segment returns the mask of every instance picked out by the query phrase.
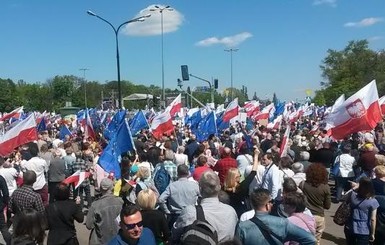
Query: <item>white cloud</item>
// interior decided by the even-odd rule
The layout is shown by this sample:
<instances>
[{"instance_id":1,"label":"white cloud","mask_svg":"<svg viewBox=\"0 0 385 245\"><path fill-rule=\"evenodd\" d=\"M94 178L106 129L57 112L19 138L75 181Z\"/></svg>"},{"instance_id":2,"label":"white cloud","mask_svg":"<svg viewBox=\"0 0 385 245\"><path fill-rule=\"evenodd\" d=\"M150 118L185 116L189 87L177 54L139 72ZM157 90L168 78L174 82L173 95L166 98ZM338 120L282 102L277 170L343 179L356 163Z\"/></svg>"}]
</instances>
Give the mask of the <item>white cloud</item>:
<instances>
[{"instance_id":1,"label":"white cloud","mask_svg":"<svg viewBox=\"0 0 385 245\"><path fill-rule=\"evenodd\" d=\"M358 22L349 22L344 24L345 27L364 27L371 26L379 22L383 21L383 18L379 18L371 17L370 18L366 18Z\"/></svg>"},{"instance_id":2,"label":"white cloud","mask_svg":"<svg viewBox=\"0 0 385 245\"><path fill-rule=\"evenodd\" d=\"M123 29L122 33L127 35L136 36L144 36L161 35L161 15L159 10L153 11L149 11L152 9L156 9L155 5L151 5L146 8L140 11L134 18L150 14L151 16L147 18L142 22L134 22L126 25ZM169 8L172 10L163 10L163 33L175 32L179 29L182 24L184 20L184 16L174 8ZM167 7L162 5L156 5L162 8Z\"/></svg>"},{"instance_id":3,"label":"white cloud","mask_svg":"<svg viewBox=\"0 0 385 245\"><path fill-rule=\"evenodd\" d=\"M337 0L314 0L313 3L313 5L328 5L332 7L336 7L337 5Z\"/></svg>"},{"instance_id":4,"label":"white cloud","mask_svg":"<svg viewBox=\"0 0 385 245\"><path fill-rule=\"evenodd\" d=\"M248 32L242 32L244 33L240 33L233 36L223 37L224 38L211 37L197 42L196 45L205 47L214 45L218 44L222 44L226 46L227 47L236 47L247 39L253 36L252 35L252 34Z\"/></svg>"},{"instance_id":5,"label":"white cloud","mask_svg":"<svg viewBox=\"0 0 385 245\"><path fill-rule=\"evenodd\" d=\"M374 36L367 39L369 40L367 41L372 42L384 39L384 37L382 36Z\"/></svg>"}]
</instances>

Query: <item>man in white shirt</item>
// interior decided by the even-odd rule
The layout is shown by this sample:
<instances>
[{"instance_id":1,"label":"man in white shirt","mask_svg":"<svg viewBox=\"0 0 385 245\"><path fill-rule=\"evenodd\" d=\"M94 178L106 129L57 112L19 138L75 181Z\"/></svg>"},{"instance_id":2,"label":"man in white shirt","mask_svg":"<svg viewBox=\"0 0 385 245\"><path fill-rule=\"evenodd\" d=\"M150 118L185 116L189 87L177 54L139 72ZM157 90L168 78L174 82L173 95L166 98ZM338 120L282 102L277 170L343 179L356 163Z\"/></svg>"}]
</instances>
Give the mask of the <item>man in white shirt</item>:
<instances>
[{"instance_id":1,"label":"man in white shirt","mask_svg":"<svg viewBox=\"0 0 385 245\"><path fill-rule=\"evenodd\" d=\"M48 206L48 187L46 181L45 174L48 170L48 165L46 161L38 156L39 151L38 146L36 143L32 143L29 145L29 149L31 156L32 154L32 158L26 162L22 163L22 168L33 171L36 173L36 180L32 186L35 192L37 192L41 196L44 206Z\"/></svg>"},{"instance_id":2,"label":"man in white shirt","mask_svg":"<svg viewBox=\"0 0 385 245\"><path fill-rule=\"evenodd\" d=\"M273 163L273 158L272 154L268 153L265 153L262 158L262 162L261 162L265 167L265 172L262 178L262 182L261 187L268 190L271 194L271 198L274 200L275 199L279 196L281 195L282 183L282 179L280 173L280 171L277 165Z\"/></svg>"}]
</instances>

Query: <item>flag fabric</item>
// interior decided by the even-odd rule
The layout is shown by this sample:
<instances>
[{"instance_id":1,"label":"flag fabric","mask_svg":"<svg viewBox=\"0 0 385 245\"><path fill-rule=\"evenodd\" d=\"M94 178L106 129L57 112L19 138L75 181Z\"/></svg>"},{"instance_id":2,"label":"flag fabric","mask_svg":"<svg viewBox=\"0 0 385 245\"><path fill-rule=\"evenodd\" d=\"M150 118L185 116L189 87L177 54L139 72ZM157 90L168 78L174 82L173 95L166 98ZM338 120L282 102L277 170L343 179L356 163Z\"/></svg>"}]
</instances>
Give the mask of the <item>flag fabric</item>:
<instances>
[{"instance_id":1,"label":"flag fabric","mask_svg":"<svg viewBox=\"0 0 385 245\"><path fill-rule=\"evenodd\" d=\"M283 137L280 149L280 157L287 156L288 144L288 140L290 135L290 131L291 129L289 124L286 125L286 130L283 136Z\"/></svg>"},{"instance_id":2,"label":"flag fabric","mask_svg":"<svg viewBox=\"0 0 385 245\"><path fill-rule=\"evenodd\" d=\"M385 95L383 96L379 99L379 102L382 114L385 115Z\"/></svg>"},{"instance_id":3,"label":"flag fabric","mask_svg":"<svg viewBox=\"0 0 385 245\"><path fill-rule=\"evenodd\" d=\"M212 111L207 115L199 122L198 127L195 134L196 134L196 138L198 142L201 142L208 139L208 137L212 134L217 134L216 119L216 117L214 111Z\"/></svg>"},{"instance_id":4,"label":"flag fabric","mask_svg":"<svg viewBox=\"0 0 385 245\"><path fill-rule=\"evenodd\" d=\"M67 135L71 136L72 134L70 130L68 129L67 125L63 124L64 125L61 125L59 133L59 136L60 140L64 140Z\"/></svg>"},{"instance_id":5,"label":"flag fabric","mask_svg":"<svg viewBox=\"0 0 385 245\"><path fill-rule=\"evenodd\" d=\"M245 105L243 107L248 117L252 116L254 114L258 113L260 109L259 106L259 101L253 100L251 101L245 102Z\"/></svg>"},{"instance_id":6,"label":"flag fabric","mask_svg":"<svg viewBox=\"0 0 385 245\"><path fill-rule=\"evenodd\" d=\"M121 110L117 112L116 112L112 119L109 123L107 127L104 131L103 133L105 138L109 140L111 140L113 136L114 136L120 125L124 120L126 116L126 110Z\"/></svg>"},{"instance_id":7,"label":"flag fabric","mask_svg":"<svg viewBox=\"0 0 385 245\"><path fill-rule=\"evenodd\" d=\"M4 121L8 119L13 118L13 117L18 119L19 117L20 119L21 114L23 111L23 106L22 106L20 107L19 107L9 113L8 113L4 115L0 118L0 121Z\"/></svg>"},{"instance_id":8,"label":"flag fabric","mask_svg":"<svg viewBox=\"0 0 385 245\"><path fill-rule=\"evenodd\" d=\"M68 185L74 183L75 189L77 189L84 181L85 180L90 177L90 172L86 172L78 170L70 176L68 177L64 180L61 182Z\"/></svg>"},{"instance_id":9,"label":"flag fabric","mask_svg":"<svg viewBox=\"0 0 385 245\"><path fill-rule=\"evenodd\" d=\"M273 120L273 121L268 123L266 127L269 129L274 129L279 130L283 119L283 115L279 115L278 117Z\"/></svg>"},{"instance_id":10,"label":"flag fabric","mask_svg":"<svg viewBox=\"0 0 385 245\"><path fill-rule=\"evenodd\" d=\"M25 119L19 123L14 127L5 133L4 135L0 136L0 156L5 156L11 153L15 148L19 146L30 142L38 139L37 134L36 122L35 117L33 113L31 113L28 118Z\"/></svg>"},{"instance_id":11,"label":"flag fabric","mask_svg":"<svg viewBox=\"0 0 385 245\"><path fill-rule=\"evenodd\" d=\"M106 172L111 173L111 172L115 174L116 178L120 179L121 175L119 160L121 154L130 151L135 150L135 147L130 130L127 119L124 119L120 125L117 131L106 147L103 151L99 159L99 164Z\"/></svg>"},{"instance_id":12,"label":"flag fabric","mask_svg":"<svg viewBox=\"0 0 385 245\"><path fill-rule=\"evenodd\" d=\"M268 105L263 108L262 111L260 111L257 115L253 116L253 120L255 120L268 119L270 115L270 111L274 108L274 104L272 103Z\"/></svg>"},{"instance_id":13,"label":"flag fabric","mask_svg":"<svg viewBox=\"0 0 385 245\"><path fill-rule=\"evenodd\" d=\"M160 139L163 135L163 134L167 134L171 133L174 129L174 125L173 125L171 116L169 112L167 110L162 113L158 114L152 121L150 129L151 130L153 135L156 139Z\"/></svg>"},{"instance_id":14,"label":"flag fabric","mask_svg":"<svg viewBox=\"0 0 385 245\"><path fill-rule=\"evenodd\" d=\"M180 112L182 105L181 98L181 94L179 94L171 103L166 109L167 112L168 110L171 116L172 117L173 117L177 114L176 113Z\"/></svg>"},{"instance_id":15,"label":"flag fabric","mask_svg":"<svg viewBox=\"0 0 385 245\"><path fill-rule=\"evenodd\" d=\"M336 108L335 112L329 115L328 122L331 126L331 136L337 139L342 139L349 134L361 131L368 131L374 129L377 124L382 118L380 106L378 100L378 95L377 88L375 80L374 80L368 84L350 97L340 106Z\"/></svg>"},{"instance_id":16,"label":"flag fabric","mask_svg":"<svg viewBox=\"0 0 385 245\"><path fill-rule=\"evenodd\" d=\"M185 117L184 122L185 125L189 125L189 126L197 124L196 122L197 117L200 117L200 109L198 108L192 108L188 110Z\"/></svg>"},{"instance_id":17,"label":"flag fabric","mask_svg":"<svg viewBox=\"0 0 385 245\"><path fill-rule=\"evenodd\" d=\"M130 127L132 135L137 135L142 129L149 128L149 126L146 118L142 110L139 110L132 119L130 123Z\"/></svg>"},{"instance_id":18,"label":"flag fabric","mask_svg":"<svg viewBox=\"0 0 385 245\"><path fill-rule=\"evenodd\" d=\"M217 130L220 132L222 132L230 127L230 123L228 120L227 122L223 121L223 118L224 112L223 112L219 114L218 113L216 122L217 128Z\"/></svg>"},{"instance_id":19,"label":"flag fabric","mask_svg":"<svg viewBox=\"0 0 385 245\"><path fill-rule=\"evenodd\" d=\"M225 111L223 117L223 121L227 122L231 120L233 118L237 116L238 116L239 109L238 102L238 98L236 98L231 102L230 102Z\"/></svg>"},{"instance_id":20,"label":"flag fabric","mask_svg":"<svg viewBox=\"0 0 385 245\"><path fill-rule=\"evenodd\" d=\"M85 139L88 140L90 138L94 140L96 139L96 137L92 124L91 119L89 115L88 108L85 113L85 118L84 131Z\"/></svg>"}]
</instances>

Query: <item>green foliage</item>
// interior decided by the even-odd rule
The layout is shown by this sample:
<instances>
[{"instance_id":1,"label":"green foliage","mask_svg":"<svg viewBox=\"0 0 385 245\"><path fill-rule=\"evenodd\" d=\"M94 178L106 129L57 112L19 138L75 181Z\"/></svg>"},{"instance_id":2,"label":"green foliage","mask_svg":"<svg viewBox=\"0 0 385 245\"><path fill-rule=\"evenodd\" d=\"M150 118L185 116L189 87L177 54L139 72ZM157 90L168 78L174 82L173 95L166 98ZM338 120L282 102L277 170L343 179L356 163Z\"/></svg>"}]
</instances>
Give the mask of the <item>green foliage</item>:
<instances>
[{"instance_id":1,"label":"green foliage","mask_svg":"<svg viewBox=\"0 0 385 245\"><path fill-rule=\"evenodd\" d=\"M339 51L329 49L320 67L322 71L322 77L326 80L321 83L322 89L316 92L314 100L317 104L322 102L329 106L333 104L336 99L342 94L347 98L374 79L376 79L377 84L380 95L385 93L385 56L384 52L377 52L369 49L367 40L361 40L357 41L350 41L344 49Z\"/></svg>"}]
</instances>

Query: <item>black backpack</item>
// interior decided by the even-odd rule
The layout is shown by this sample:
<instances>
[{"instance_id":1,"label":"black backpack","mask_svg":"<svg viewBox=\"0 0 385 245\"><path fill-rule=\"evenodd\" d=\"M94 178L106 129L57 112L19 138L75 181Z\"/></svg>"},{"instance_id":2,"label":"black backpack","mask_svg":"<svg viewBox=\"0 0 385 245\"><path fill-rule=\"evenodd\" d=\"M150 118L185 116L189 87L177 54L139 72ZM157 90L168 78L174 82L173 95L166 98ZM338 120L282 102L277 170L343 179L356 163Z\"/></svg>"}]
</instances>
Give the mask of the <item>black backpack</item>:
<instances>
[{"instance_id":1,"label":"black backpack","mask_svg":"<svg viewBox=\"0 0 385 245\"><path fill-rule=\"evenodd\" d=\"M218 237L217 232L215 229L205 218L203 209L201 205L196 205L196 211L197 219L190 225L186 229L184 233L181 238L181 243L179 244L186 245L214 245L218 244Z\"/></svg>"}]
</instances>

